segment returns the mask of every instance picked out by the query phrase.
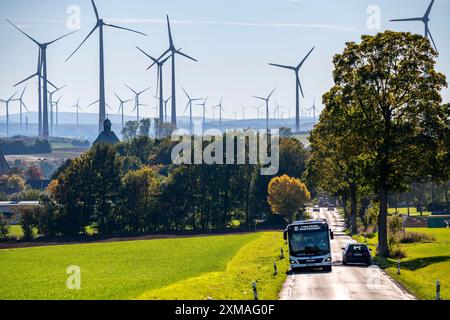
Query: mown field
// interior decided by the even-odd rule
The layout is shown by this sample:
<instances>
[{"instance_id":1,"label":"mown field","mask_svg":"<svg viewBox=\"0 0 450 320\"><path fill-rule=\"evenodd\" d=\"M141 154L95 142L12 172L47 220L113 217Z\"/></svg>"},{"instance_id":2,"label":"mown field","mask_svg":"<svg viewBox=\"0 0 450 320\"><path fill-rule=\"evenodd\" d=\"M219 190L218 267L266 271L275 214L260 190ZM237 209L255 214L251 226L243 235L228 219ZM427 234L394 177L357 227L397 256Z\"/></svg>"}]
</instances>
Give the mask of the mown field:
<instances>
[{"instance_id":1,"label":"mown field","mask_svg":"<svg viewBox=\"0 0 450 320\"><path fill-rule=\"evenodd\" d=\"M396 211L398 214L407 215L408 213L408 208L404 207L406 208L388 208L388 213L390 214L394 214ZM409 210L411 216L420 216L420 212L414 207L410 207ZM431 215L431 212L427 211L423 211L422 214L423 216L427 216Z\"/></svg>"},{"instance_id":2,"label":"mown field","mask_svg":"<svg viewBox=\"0 0 450 320\"><path fill-rule=\"evenodd\" d=\"M436 240L429 242L402 244L401 248L405 250L407 257L401 260L401 272L398 276L396 267L397 263L395 259L390 259L384 260L378 259L378 263L382 266L389 275L402 284L405 288L416 296L421 299L435 299L435 286L436 280L440 280L441 284L441 297L446 300L450 299L450 229L441 229L413 228L406 231L426 233L433 236ZM377 238L367 239L374 252L377 242ZM356 240L364 243L364 239L360 236L356 236Z\"/></svg>"},{"instance_id":3,"label":"mown field","mask_svg":"<svg viewBox=\"0 0 450 320\"><path fill-rule=\"evenodd\" d=\"M193 299L220 298L220 294L225 294L229 299L247 298L251 299L251 281L258 281L262 299L276 299L287 269L287 258L280 262L280 276L273 277L273 264L283 243L281 233L275 232L249 234L133 241L40 247L5 250L0 250L0 299L123 299L150 298L169 299L184 298ZM81 290L71 290L67 288L66 281L69 275L65 272L70 264L81 267ZM191 284L194 283L197 291L191 292ZM215 280L197 282L199 278ZM166 290L170 286L175 286L177 290ZM211 288L212 283L216 288Z\"/></svg>"}]
</instances>

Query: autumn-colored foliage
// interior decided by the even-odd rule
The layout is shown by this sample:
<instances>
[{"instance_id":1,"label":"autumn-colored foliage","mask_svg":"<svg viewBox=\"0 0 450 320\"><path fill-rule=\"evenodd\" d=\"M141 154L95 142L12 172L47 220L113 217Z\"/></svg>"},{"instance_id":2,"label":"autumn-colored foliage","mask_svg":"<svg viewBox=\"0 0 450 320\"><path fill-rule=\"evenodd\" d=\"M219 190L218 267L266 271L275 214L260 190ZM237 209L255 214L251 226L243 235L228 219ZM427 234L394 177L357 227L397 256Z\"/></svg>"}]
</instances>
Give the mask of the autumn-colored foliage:
<instances>
[{"instance_id":1,"label":"autumn-colored foliage","mask_svg":"<svg viewBox=\"0 0 450 320\"><path fill-rule=\"evenodd\" d=\"M310 197L310 193L304 183L302 183L300 179L294 178L287 175L281 175L283 176L276 177L271 180L268 187L268 201L272 211L274 214L278 214L286 218L290 221L292 221L296 212L303 207L305 203Z\"/></svg>"}]
</instances>

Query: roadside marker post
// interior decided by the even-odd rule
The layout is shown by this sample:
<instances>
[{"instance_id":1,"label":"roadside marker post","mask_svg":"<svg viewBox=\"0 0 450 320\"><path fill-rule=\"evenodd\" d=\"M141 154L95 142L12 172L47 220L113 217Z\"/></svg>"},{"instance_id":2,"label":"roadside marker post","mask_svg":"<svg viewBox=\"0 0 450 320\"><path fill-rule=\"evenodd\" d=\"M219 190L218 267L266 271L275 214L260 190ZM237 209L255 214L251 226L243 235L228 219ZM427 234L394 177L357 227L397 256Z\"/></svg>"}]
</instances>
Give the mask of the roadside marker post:
<instances>
[{"instance_id":1,"label":"roadside marker post","mask_svg":"<svg viewBox=\"0 0 450 320\"><path fill-rule=\"evenodd\" d=\"M436 300L441 300L440 297L440 282L438 279L436 282Z\"/></svg>"},{"instance_id":2,"label":"roadside marker post","mask_svg":"<svg viewBox=\"0 0 450 320\"><path fill-rule=\"evenodd\" d=\"M277 270L277 266L275 261L274 264L274 276L276 276L278 272Z\"/></svg>"},{"instance_id":3,"label":"roadside marker post","mask_svg":"<svg viewBox=\"0 0 450 320\"><path fill-rule=\"evenodd\" d=\"M254 300L258 300L258 295L257 291L256 282L252 282L253 292L254 296Z\"/></svg>"},{"instance_id":4,"label":"roadside marker post","mask_svg":"<svg viewBox=\"0 0 450 320\"><path fill-rule=\"evenodd\" d=\"M280 248L280 259L284 259L284 255L283 248Z\"/></svg>"},{"instance_id":5,"label":"roadside marker post","mask_svg":"<svg viewBox=\"0 0 450 320\"><path fill-rule=\"evenodd\" d=\"M398 259L397 262L397 274L400 275L400 259Z\"/></svg>"}]
</instances>

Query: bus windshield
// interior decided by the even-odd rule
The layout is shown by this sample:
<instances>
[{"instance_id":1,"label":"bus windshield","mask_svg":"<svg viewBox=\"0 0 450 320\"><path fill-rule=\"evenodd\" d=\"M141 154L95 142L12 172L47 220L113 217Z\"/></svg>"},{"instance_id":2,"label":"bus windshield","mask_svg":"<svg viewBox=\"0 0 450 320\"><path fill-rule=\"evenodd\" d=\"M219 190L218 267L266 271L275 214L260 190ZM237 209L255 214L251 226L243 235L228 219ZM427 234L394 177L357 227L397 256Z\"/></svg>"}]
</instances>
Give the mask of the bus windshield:
<instances>
[{"instance_id":1,"label":"bus windshield","mask_svg":"<svg viewBox=\"0 0 450 320\"><path fill-rule=\"evenodd\" d=\"M326 230L308 231L293 231L289 232L289 247L291 255L296 256L303 256L324 255L330 253L329 233L327 229Z\"/></svg>"}]
</instances>

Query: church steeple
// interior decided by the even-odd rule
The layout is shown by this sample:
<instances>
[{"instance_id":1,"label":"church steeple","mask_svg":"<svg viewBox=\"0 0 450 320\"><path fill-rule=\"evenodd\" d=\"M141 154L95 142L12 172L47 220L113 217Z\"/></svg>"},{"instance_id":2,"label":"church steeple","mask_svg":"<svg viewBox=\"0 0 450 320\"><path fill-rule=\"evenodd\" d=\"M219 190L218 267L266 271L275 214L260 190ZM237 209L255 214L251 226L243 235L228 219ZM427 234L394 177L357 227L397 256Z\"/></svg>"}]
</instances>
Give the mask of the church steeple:
<instances>
[{"instance_id":1,"label":"church steeple","mask_svg":"<svg viewBox=\"0 0 450 320\"><path fill-rule=\"evenodd\" d=\"M112 130L112 124L111 122L108 118L104 121L103 126L104 130L94 142L93 144L101 143L114 144L118 142L119 142L119 140L116 135Z\"/></svg>"}]
</instances>

